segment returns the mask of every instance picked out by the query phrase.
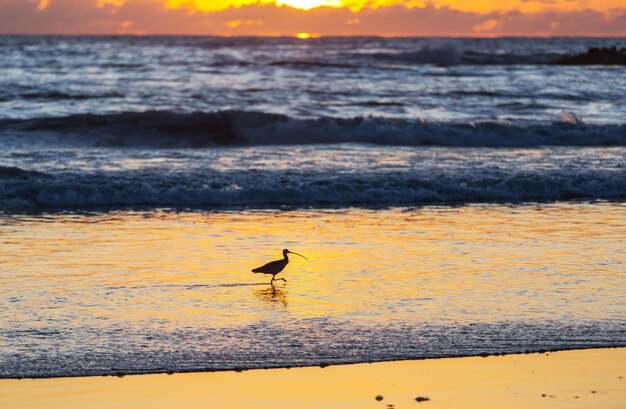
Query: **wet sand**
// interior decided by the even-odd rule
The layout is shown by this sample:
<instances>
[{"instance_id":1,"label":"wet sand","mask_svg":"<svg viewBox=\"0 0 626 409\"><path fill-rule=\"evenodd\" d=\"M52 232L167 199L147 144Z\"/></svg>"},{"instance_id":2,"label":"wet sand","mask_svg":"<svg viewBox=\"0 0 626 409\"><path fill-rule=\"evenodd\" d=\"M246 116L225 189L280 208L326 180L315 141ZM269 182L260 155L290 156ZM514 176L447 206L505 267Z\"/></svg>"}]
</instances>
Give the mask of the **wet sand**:
<instances>
[{"instance_id":1,"label":"wet sand","mask_svg":"<svg viewBox=\"0 0 626 409\"><path fill-rule=\"evenodd\" d=\"M411 357L436 357L524 351L619 346L624 345L626 292L624 233L626 226L626 205L618 203L554 203L509 205L500 204L413 208L214 212L130 211L90 214L59 214L0 218L0 229L4 235L0 300L0 377L53 377L135 373L317 365L324 363L383 361ZM281 257L283 247L306 255L309 261L293 256L274 292L269 285L270 278L251 273L251 269Z\"/></svg>"},{"instance_id":2,"label":"wet sand","mask_svg":"<svg viewBox=\"0 0 626 409\"><path fill-rule=\"evenodd\" d=\"M626 348L615 348L500 356L438 359L304 368L144 376L0 380L0 407L16 409L25 408L172 408L176 407L195 408L219 407L226 408L413 408L417 407L440 408L601 408L623 408L626 401Z\"/></svg>"}]
</instances>

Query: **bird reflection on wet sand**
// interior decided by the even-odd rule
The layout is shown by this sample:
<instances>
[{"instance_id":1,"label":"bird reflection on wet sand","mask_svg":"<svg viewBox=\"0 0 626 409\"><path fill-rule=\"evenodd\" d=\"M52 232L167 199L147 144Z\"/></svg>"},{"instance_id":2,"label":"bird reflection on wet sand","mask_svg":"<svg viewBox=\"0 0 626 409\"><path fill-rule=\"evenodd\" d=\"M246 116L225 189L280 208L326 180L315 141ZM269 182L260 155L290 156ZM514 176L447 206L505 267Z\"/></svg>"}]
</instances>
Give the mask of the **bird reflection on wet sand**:
<instances>
[{"instance_id":1,"label":"bird reflection on wet sand","mask_svg":"<svg viewBox=\"0 0 626 409\"><path fill-rule=\"evenodd\" d=\"M287 298L288 292L285 290L272 286L269 288L260 289L252 291L254 295L263 301L272 303L280 305L285 308L289 307Z\"/></svg>"}]
</instances>

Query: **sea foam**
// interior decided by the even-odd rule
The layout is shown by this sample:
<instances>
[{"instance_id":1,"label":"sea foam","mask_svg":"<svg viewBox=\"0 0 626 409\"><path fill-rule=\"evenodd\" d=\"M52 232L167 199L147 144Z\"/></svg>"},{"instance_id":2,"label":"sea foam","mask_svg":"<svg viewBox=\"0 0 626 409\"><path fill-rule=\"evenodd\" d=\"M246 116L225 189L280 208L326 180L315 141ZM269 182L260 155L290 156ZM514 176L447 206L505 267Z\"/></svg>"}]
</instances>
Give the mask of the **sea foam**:
<instances>
[{"instance_id":1,"label":"sea foam","mask_svg":"<svg viewBox=\"0 0 626 409\"><path fill-rule=\"evenodd\" d=\"M222 207L280 208L286 206L387 206L420 205L432 203L467 203L541 201L584 199L618 200L626 198L626 169L615 169L611 171L554 169L550 170L488 168L472 170L439 169L414 171L379 172L372 170L345 172L332 172L290 169L271 171L244 170L224 172L200 169L175 172L167 168L130 171L67 172L48 174L3 168L0 172L0 210L7 212L27 212L50 208L67 209L98 207L112 208L135 207L156 208L160 207L187 208Z\"/></svg>"}]
</instances>

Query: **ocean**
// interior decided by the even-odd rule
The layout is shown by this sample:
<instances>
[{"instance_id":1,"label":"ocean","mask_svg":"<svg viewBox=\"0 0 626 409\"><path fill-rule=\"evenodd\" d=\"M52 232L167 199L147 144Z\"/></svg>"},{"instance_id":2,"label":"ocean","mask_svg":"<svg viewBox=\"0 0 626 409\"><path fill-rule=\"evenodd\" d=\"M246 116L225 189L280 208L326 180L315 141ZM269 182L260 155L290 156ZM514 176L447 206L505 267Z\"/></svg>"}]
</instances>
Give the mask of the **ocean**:
<instances>
[{"instance_id":1,"label":"ocean","mask_svg":"<svg viewBox=\"0 0 626 409\"><path fill-rule=\"evenodd\" d=\"M560 66L554 61L596 47L626 47L625 38L483 39L393 38L289 38L0 36L0 50L0 283L0 377L42 377L277 367L626 345L626 68L622 66ZM310 261L292 259L275 288L249 270L279 257L283 247L306 255Z\"/></svg>"}]
</instances>

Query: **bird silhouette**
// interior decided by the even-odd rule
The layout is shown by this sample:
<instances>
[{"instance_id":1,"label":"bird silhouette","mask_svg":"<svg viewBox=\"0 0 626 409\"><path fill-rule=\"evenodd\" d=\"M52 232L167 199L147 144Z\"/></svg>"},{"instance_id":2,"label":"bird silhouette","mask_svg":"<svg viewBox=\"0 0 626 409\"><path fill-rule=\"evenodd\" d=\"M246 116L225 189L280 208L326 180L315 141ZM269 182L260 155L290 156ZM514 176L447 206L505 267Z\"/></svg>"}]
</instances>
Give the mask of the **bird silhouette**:
<instances>
[{"instance_id":1,"label":"bird silhouette","mask_svg":"<svg viewBox=\"0 0 626 409\"><path fill-rule=\"evenodd\" d=\"M273 287L273 282L276 280L281 280L287 282L284 278L275 279L275 276L281 272L282 272L289 262L288 253L295 254L308 260L306 257L298 253L292 252L285 248L282 253L284 258L282 259L270 262L262 266L252 270L253 273L272 274L272 279L270 283Z\"/></svg>"}]
</instances>

